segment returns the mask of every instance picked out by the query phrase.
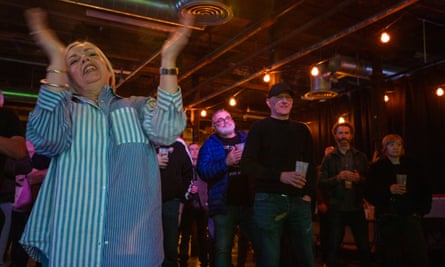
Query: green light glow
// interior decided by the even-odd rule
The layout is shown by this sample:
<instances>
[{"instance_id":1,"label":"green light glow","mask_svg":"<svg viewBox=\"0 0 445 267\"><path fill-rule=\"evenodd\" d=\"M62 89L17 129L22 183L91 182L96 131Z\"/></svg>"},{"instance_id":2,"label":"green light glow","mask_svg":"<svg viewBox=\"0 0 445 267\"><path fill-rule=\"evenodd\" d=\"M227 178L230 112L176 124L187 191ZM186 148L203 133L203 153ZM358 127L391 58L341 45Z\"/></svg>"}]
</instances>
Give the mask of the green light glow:
<instances>
[{"instance_id":1,"label":"green light glow","mask_svg":"<svg viewBox=\"0 0 445 267\"><path fill-rule=\"evenodd\" d=\"M6 91L2 91L3 95L8 96L25 97L29 98L33 98L37 99L38 98L38 94L26 93L20 92Z\"/></svg>"}]
</instances>

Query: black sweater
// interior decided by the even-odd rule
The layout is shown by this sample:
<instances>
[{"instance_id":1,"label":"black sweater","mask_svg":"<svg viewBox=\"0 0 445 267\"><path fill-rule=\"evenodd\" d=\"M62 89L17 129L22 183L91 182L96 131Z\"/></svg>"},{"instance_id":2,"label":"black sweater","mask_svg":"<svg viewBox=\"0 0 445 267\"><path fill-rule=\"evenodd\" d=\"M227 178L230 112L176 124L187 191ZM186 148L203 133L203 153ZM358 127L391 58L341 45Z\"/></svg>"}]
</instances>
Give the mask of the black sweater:
<instances>
[{"instance_id":1,"label":"black sweater","mask_svg":"<svg viewBox=\"0 0 445 267\"><path fill-rule=\"evenodd\" d=\"M289 120L279 120L269 117L253 124L249 131L241 163L241 171L254 179L256 192L284 194L298 196L308 195L314 198L315 170L315 166L313 158L313 140L310 130L306 124ZM284 171L295 171L295 164L297 160L300 161L310 162L307 175L307 184L302 190L286 184L280 182L280 174Z\"/></svg>"},{"instance_id":2,"label":"black sweater","mask_svg":"<svg viewBox=\"0 0 445 267\"><path fill-rule=\"evenodd\" d=\"M369 202L375 206L377 216L388 214L409 215L415 214L424 215L428 213L431 209L432 197L431 189L429 183L422 170L422 167L414 160L402 157L399 165L392 164L390 160L385 157L372 164L370 168L365 190L365 197ZM390 186L396 183L396 174L407 174L407 193L403 195L393 195L390 191Z\"/></svg>"}]
</instances>

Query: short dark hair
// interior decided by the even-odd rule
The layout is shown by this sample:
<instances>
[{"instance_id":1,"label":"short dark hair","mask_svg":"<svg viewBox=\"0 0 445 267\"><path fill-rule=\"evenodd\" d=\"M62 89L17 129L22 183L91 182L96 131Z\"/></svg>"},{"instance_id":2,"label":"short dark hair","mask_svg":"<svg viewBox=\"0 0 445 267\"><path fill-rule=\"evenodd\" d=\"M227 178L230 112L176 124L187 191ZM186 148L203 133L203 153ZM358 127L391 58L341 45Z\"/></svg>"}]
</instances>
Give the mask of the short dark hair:
<instances>
[{"instance_id":1,"label":"short dark hair","mask_svg":"<svg viewBox=\"0 0 445 267\"><path fill-rule=\"evenodd\" d=\"M347 122L338 122L335 124L334 125L331 130L332 135L336 136L335 135L337 130L340 126L344 126L349 128L351 132L351 135L355 134L354 133L354 129L352 125L353 124L351 124Z\"/></svg>"}]
</instances>

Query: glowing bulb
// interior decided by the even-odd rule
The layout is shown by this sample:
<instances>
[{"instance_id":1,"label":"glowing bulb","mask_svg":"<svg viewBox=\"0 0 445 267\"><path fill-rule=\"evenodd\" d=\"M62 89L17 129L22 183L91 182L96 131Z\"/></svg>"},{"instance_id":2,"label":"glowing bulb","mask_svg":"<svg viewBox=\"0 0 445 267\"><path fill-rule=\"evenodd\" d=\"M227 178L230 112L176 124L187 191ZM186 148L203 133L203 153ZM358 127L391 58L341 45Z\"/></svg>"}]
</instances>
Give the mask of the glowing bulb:
<instances>
[{"instance_id":1,"label":"glowing bulb","mask_svg":"<svg viewBox=\"0 0 445 267\"><path fill-rule=\"evenodd\" d=\"M345 119L343 116L340 116L338 120L338 123L345 123L346 120Z\"/></svg>"},{"instance_id":2,"label":"glowing bulb","mask_svg":"<svg viewBox=\"0 0 445 267\"><path fill-rule=\"evenodd\" d=\"M265 75L263 77L263 81L265 82L269 82L270 80L270 74L269 73L265 73Z\"/></svg>"},{"instance_id":3,"label":"glowing bulb","mask_svg":"<svg viewBox=\"0 0 445 267\"><path fill-rule=\"evenodd\" d=\"M320 72L319 71L318 67L314 66L315 67L312 67L311 71L311 75L314 76L318 76Z\"/></svg>"},{"instance_id":4,"label":"glowing bulb","mask_svg":"<svg viewBox=\"0 0 445 267\"><path fill-rule=\"evenodd\" d=\"M388 43L390 40L390 36L387 32L383 32L380 37L380 41L383 43Z\"/></svg>"},{"instance_id":5,"label":"glowing bulb","mask_svg":"<svg viewBox=\"0 0 445 267\"><path fill-rule=\"evenodd\" d=\"M389 102L389 97L386 93L384 96L384 102Z\"/></svg>"},{"instance_id":6,"label":"glowing bulb","mask_svg":"<svg viewBox=\"0 0 445 267\"><path fill-rule=\"evenodd\" d=\"M202 117L206 117L207 115L207 111L205 110L201 110L200 115Z\"/></svg>"},{"instance_id":7,"label":"glowing bulb","mask_svg":"<svg viewBox=\"0 0 445 267\"><path fill-rule=\"evenodd\" d=\"M231 99L230 97L229 104L231 106L235 106L237 104L236 99L232 97Z\"/></svg>"},{"instance_id":8,"label":"glowing bulb","mask_svg":"<svg viewBox=\"0 0 445 267\"><path fill-rule=\"evenodd\" d=\"M436 89L436 95L439 96L443 96L444 94L444 90L440 87Z\"/></svg>"}]
</instances>

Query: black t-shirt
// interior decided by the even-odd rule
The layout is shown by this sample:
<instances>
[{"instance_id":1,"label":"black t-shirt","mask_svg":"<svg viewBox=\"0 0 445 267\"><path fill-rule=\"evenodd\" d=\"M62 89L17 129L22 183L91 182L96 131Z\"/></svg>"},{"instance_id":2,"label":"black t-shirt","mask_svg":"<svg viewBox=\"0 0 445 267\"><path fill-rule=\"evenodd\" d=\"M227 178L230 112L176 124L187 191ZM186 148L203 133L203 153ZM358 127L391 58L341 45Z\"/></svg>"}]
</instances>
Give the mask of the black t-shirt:
<instances>
[{"instance_id":1,"label":"black t-shirt","mask_svg":"<svg viewBox=\"0 0 445 267\"><path fill-rule=\"evenodd\" d=\"M227 201L227 205L240 205L245 206L249 204L248 184L248 180L246 176L241 174L239 163L238 165L229 166L228 171L228 176ZM239 135L234 136L236 137L230 138L223 138L219 137L223 144L226 155L232 150L237 148L235 147L241 143L241 139Z\"/></svg>"}]
</instances>

